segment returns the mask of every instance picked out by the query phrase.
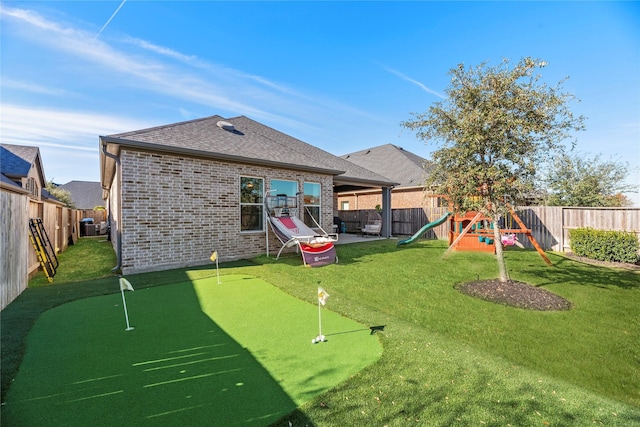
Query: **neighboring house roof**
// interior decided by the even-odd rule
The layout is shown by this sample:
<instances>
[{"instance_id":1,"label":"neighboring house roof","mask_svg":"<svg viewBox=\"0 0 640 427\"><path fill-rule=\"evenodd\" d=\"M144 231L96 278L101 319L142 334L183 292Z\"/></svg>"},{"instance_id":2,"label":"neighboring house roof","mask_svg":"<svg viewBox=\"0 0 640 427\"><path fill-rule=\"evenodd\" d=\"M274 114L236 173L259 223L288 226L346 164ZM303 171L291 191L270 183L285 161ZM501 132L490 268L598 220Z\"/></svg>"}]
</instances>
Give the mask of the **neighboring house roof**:
<instances>
[{"instance_id":1,"label":"neighboring house roof","mask_svg":"<svg viewBox=\"0 0 640 427\"><path fill-rule=\"evenodd\" d=\"M75 180L59 186L58 188L68 191L71 195L74 205L76 209L92 209L97 206L104 206L104 201L102 198L102 190L100 182L80 181L75 181Z\"/></svg>"},{"instance_id":2,"label":"neighboring house roof","mask_svg":"<svg viewBox=\"0 0 640 427\"><path fill-rule=\"evenodd\" d=\"M0 174L0 188L13 192L24 194L28 194L29 192L21 187L20 185L11 179L7 177L3 174Z\"/></svg>"},{"instance_id":3,"label":"neighboring house roof","mask_svg":"<svg viewBox=\"0 0 640 427\"><path fill-rule=\"evenodd\" d=\"M328 174L336 176L342 181L368 186L390 186L397 184L378 174L262 124L243 116L226 119L218 115L204 118L146 129L100 137L101 142L110 154L118 154L118 146L127 146L150 150L184 154L242 163L254 164ZM101 153L101 175L103 184L109 187L113 177L114 161Z\"/></svg>"},{"instance_id":4,"label":"neighboring house roof","mask_svg":"<svg viewBox=\"0 0 640 427\"><path fill-rule=\"evenodd\" d=\"M42 200L47 200L64 206L66 204L65 203L61 201L47 190L43 188L42 190L41 188L41 196Z\"/></svg>"},{"instance_id":5,"label":"neighboring house roof","mask_svg":"<svg viewBox=\"0 0 640 427\"><path fill-rule=\"evenodd\" d=\"M0 146L0 171L4 176L20 178L27 176L31 167L31 163L27 161L22 157L16 154L3 145L4 146Z\"/></svg>"},{"instance_id":6,"label":"neighboring house roof","mask_svg":"<svg viewBox=\"0 0 640 427\"><path fill-rule=\"evenodd\" d=\"M340 156L340 157L379 174L387 178L400 184L395 188L410 187L423 187L426 177L424 166L428 161L423 158L400 147L392 144L387 144L375 147Z\"/></svg>"},{"instance_id":7,"label":"neighboring house roof","mask_svg":"<svg viewBox=\"0 0 640 427\"><path fill-rule=\"evenodd\" d=\"M44 187L46 183L44 172L38 147L26 146L7 144L0 144L0 173L13 180L22 178L28 176L30 170L33 164L38 168L40 179L41 179L40 186Z\"/></svg>"}]
</instances>

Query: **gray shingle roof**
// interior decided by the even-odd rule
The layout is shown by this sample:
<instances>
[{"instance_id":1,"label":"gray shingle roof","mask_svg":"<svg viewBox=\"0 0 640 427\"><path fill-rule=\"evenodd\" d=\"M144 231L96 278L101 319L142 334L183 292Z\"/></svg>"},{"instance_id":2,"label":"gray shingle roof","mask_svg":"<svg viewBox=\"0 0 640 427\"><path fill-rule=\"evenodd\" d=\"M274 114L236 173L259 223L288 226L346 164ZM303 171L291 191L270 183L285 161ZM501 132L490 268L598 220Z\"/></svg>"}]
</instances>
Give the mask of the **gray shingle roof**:
<instances>
[{"instance_id":1,"label":"gray shingle roof","mask_svg":"<svg viewBox=\"0 0 640 427\"><path fill-rule=\"evenodd\" d=\"M424 166L427 161L421 157L402 148L392 144L387 144L375 147L340 156L340 157L356 164L362 167L373 171L393 181L400 183L396 188L406 187L423 186L426 178Z\"/></svg>"},{"instance_id":2,"label":"gray shingle roof","mask_svg":"<svg viewBox=\"0 0 640 427\"><path fill-rule=\"evenodd\" d=\"M20 153L27 150L21 150L24 147L5 144L0 145L0 173L12 177L26 177L28 174L32 164L19 154Z\"/></svg>"},{"instance_id":3,"label":"gray shingle roof","mask_svg":"<svg viewBox=\"0 0 640 427\"><path fill-rule=\"evenodd\" d=\"M301 170L315 171L374 185L393 185L393 182L378 174L276 130L243 116L226 119L217 115L200 119L101 137L102 142L142 147L151 149L197 155L240 162L277 166ZM235 130L225 130L216 124L221 121L231 123Z\"/></svg>"},{"instance_id":4,"label":"gray shingle roof","mask_svg":"<svg viewBox=\"0 0 640 427\"><path fill-rule=\"evenodd\" d=\"M41 188L41 196L42 200L48 200L56 202L59 204L63 205L65 204L47 190L43 188L42 190Z\"/></svg>"},{"instance_id":5,"label":"gray shingle roof","mask_svg":"<svg viewBox=\"0 0 640 427\"><path fill-rule=\"evenodd\" d=\"M10 190L27 193L27 191L25 190L17 183L3 174L1 172L0 175L0 186L3 188L12 189Z\"/></svg>"},{"instance_id":6,"label":"gray shingle roof","mask_svg":"<svg viewBox=\"0 0 640 427\"><path fill-rule=\"evenodd\" d=\"M105 204L102 198L102 188L100 182L80 181L75 181L75 180L59 186L59 188L69 191L74 204L77 209L92 209L97 206L104 206Z\"/></svg>"},{"instance_id":7,"label":"gray shingle roof","mask_svg":"<svg viewBox=\"0 0 640 427\"><path fill-rule=\"evenodd\" d=\"M26 177L29 173L31 166L35 165L39 170L42 181L41 186L46 184L44 172L40 157L40 152L38 147L7 144L0 144L0 173L11 178L19 178Z\"/></svg>"}]
</instances>

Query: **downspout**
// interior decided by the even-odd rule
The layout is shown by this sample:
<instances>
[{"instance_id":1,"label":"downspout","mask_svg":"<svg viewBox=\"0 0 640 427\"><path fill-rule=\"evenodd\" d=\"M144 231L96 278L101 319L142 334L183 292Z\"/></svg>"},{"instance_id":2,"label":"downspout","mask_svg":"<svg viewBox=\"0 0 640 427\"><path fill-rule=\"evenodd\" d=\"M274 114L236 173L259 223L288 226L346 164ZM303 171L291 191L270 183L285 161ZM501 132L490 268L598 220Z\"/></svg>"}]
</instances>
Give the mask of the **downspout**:
<instances>
[{"instance_id":1,"label":"downspout","mask_svg":"<svg viewBox=\"0 0 640 427\"><path fill-rule=\"evenodd\" d=\"M120 273L122 266L122 234L121 230L122 222L122 192L121 179L120 157L107 152L106 148L106 144L102 144L102 153L107 157L114 159L116 165L117 189L118 223L116 229L117 242L116 249L117 264L112 270L113 272Z\"/></svg>"},{"instance_id":2,"label":"downspout","mask_svg":"<svg viewBox=\"0 0 640 427\"><path fill-rule=\"evenodd\" d=\"M264 210L264 224L265 230L266 252L266 256L269 257L269 235L268 235L270 224L269 214L268 209L269 211L267 199L269 192L265 191L263 196Z\"/></svg>"}]
</instances>

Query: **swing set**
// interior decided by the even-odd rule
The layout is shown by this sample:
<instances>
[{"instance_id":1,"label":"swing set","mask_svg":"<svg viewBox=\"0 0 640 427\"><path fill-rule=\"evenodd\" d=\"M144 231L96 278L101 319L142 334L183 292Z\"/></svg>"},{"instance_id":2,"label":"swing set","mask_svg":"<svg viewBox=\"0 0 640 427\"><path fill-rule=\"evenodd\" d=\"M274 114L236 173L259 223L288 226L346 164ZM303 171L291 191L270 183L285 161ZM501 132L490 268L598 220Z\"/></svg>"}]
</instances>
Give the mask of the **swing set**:
<instances>
[{"instance_id":1,"label":"swing set","mask_svg":"<svg viewBox=\"0 0 640 427\"><path fill-rule=\"evenodd\" d=\"M447 255L451 250L462 251L471 251L495 253L494 228L498 226L492 222L489 217L485 216L480 212L467 212L460 215L452 215L449 220L450 224L449 235L449 247L444 255ZM512 223L510 228L500 229L501 243L505 246L509 246L516 245L523 248L516 235L521 234L525 234L532 245L548 265L553 265L533 236L531 230L527 228L523 222L512 208L511 210L511 217L517 224L519 228L514 228Z\"/></svg>"}]
</instances>

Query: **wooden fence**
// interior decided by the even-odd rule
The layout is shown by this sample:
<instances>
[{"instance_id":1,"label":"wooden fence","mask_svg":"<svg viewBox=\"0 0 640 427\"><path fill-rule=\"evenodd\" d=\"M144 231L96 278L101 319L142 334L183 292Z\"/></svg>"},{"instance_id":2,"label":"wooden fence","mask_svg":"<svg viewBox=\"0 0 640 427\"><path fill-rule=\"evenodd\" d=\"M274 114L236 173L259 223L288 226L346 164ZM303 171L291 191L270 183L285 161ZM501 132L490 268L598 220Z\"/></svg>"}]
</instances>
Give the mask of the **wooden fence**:
<instances>
[{"instance_id":1,"label":"wooden fence","mask_svg":"<svg viewBox=\"0 0 640 427\"><path fill-rule=\"evenodd\" d=\"M24 194L0 191L0 311L27 288L28 276L27 269L30 243L27 232L28 228L28 216L29 198Z\"/></svg>"},{"instance_id":2,"label":"wooden fence","mask_svg":"<svg viewBox=\"0 0 640 427\"><path fill-rule=\"evenodd\" d=\"M569 230L579 228L589 227L594 229L603 230L632 232L640 241L640 208L591 208L569 207L527 207L519 209L517 213L523 221L532 231L533 236L545 250L552 250L563 252L570 250L570 243Z\"/></svg>"},{"instance_id":3,"label":"wooden fence","mask_svg":"<svg viewBox=\"0 0 640 427\"><path fill-rule=\"evenodd\" d=\"M40 266L36 253L29 238L28 218L41 218L49 239L57 253L63 252L70 243L74 243L77 239L78 224L80 219L76 211L56 203L33 201L25 194L4 191L0 191L0 311L5 307L26 289L30 275L34 274Z\"/></svg>"},{"instance_id":4,"label":"wooden fence","mask_svg":"<svg viewBox=\"0 0 640 427\"><path fill-rule=\"evenodd\" d=\"M555 207L536 206L519 208L516 212L543 249L564 252L570 250L569 230L577 228L586 227L603 230L634 232L640 241L640 208L601 208ZM447 208L440 207L424 208L392 209L392 235L397 236L412 235L427 223L434 221L441 217L447 212ZM346 223L347 232L358 233L374 210L370 210L352 211L339 211L338 216ZM426 232L424 237L430 239L447 239L449 224L446 222ZM501 228L519 228L513 218L509 215L501 221ZM527 238L522 234L518 239L525 247L532 248Z\"/></svg>"},{"instance_id":5,"label":"wooden fence","mask_svg":"<svg viewBox=\"0 0 640 427\"><path fill-rule=\"evenodd\" d=\"M94 224L99 224L100 222L107 221L107 211L104 209L92 210L87 209L83 210L78 210L77 212L80 219L88 218L92 218L94 220Z\"/></svg>"}]
</instances>

